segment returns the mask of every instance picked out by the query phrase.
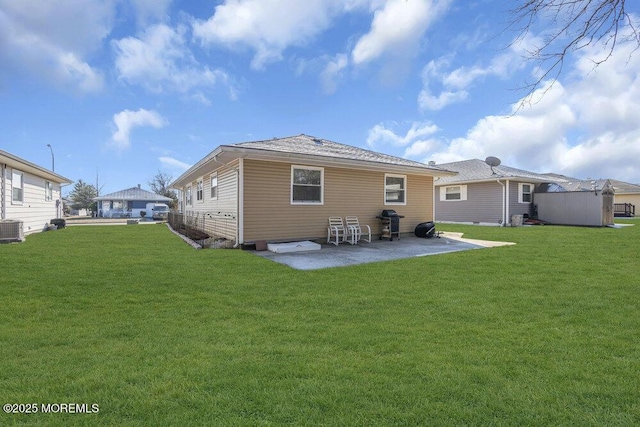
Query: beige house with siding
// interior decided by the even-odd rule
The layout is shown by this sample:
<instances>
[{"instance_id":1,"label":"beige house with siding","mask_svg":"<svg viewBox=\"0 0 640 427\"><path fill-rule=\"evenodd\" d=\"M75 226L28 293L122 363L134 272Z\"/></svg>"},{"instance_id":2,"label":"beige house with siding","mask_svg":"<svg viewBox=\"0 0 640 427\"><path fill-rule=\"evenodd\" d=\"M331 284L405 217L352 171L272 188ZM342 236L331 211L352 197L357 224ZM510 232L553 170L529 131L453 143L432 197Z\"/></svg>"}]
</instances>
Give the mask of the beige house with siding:
<instances>
[{"instance_id":1,"label":"beige house with siding","mask_svg":"<svg viewBox=\"0 0 640 427\"><path fill-rule=\"evenodd\" d=\"M400 222L400 233L411 233L419 222L434 221L433 190L434 177L454 175L444 168L433 166L302 134L297 136L219 146L173 182L171 187L181 191L182 197L180 209L188 217L206 218L214 227L216 235L244 244L264 240L268 241L319 240L326 237L329 216L357 215L361 223L371 225L374 232L378 230L377 216L384 209L393 209L405 217Z\"/></svg>"},{"instance_id":2,"label":"beige house with siding","mask_svg":"<svg viewBox=\"0 0 640 427\"><path fill-rule=\"evenodd\" d=\"M24 235L42 231L46 228L51 219L62 217L61 187L72 182L71 180L5 151L0 150L0 221L21 221Z\"/></svg>"},{"instance_id":3,"label":"beige house with siding","mask_svg":"<svg viewBox=\"0 0 640 427\"><path fill-rule=\"evenodd\" d=\"M617 213L620 209L623 213L626 209L628 216L640 216L640 185L612 179L610 180L615 192L614 201ZM636 208L639 209L637 212Z\"/></svg>"}]
</instances>

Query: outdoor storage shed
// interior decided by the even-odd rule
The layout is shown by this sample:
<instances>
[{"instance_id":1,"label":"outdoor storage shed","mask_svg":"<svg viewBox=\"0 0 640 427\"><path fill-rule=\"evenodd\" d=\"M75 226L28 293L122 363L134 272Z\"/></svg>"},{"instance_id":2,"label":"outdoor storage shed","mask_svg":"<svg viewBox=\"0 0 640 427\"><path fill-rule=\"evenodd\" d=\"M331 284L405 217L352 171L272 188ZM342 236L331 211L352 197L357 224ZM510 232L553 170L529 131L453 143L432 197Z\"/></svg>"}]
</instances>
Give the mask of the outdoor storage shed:
<instances>
[{"instance_id":1,"label":"outdoor storage shed","mask_svg":"<svg viewBox=\"0 0 640 427\"><path fill-rule=\"evenodd\" d=\"M540 220L554 224L565 225L592 226L606 226L614 223L614 192L610 186L604 186L601 190L591 191L542 192L534 194L534 203L537 207L537 213Z\"/></svg>"}]
</instances>

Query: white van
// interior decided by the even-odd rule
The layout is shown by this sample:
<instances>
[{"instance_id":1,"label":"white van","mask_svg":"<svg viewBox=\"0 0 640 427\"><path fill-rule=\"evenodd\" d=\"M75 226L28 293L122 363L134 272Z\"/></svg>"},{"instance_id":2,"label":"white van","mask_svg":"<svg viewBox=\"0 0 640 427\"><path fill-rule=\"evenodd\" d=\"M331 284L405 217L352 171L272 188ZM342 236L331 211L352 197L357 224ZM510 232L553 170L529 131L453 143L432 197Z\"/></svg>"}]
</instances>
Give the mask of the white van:
<instances>
[{"instance_id":1,"label":"white van","mask_svg":"<svg viewBox=\"0 0 640 427\"><path fill-rule=\"evenodd\" d=\"M169 206L163 203L148 203L146 208L149 216L154 220L168 220Z\"/></svg>"}]
</instances>

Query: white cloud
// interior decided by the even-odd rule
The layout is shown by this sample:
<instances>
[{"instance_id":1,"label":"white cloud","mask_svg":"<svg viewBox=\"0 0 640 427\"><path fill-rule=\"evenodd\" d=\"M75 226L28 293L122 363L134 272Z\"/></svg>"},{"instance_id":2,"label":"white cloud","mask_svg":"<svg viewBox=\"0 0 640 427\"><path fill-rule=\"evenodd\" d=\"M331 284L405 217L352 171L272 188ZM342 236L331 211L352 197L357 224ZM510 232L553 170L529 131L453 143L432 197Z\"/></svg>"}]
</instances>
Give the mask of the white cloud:
<instances>
[{"instance_id":1,"label":"white cloud","mask_svg":"<svg viewBox=\"0 0 640 427\"><path fill-rule=\"evenodd\" d=\"M552 85L548 81L530 97L538 102L514 104L510 115L483 117L462 137L443 142L441 149L432 151L428 159L433 159L440 163L493 155L501 158L504 164L538 172L554 172L581 178L613 178L635 182L640 182L637 161L640 156L640 126L637 119L640 108L640 55L633 54L635 43L621 43L612 57L594 69L591 48L580 52L575 63L567 64L566 72Z\"/></svg>"},{"instance_id":2,"label":"white cloud","mask_svg":"<svg viewBox=\"0 0 640 427\"><path fill-rule=\"evenodd\" d=\"M331 23L330 17L347 6L355 7L355 3L343 6L339 0L228 0L223 4L216 6L214 15L205 21L196 21L193 26L194 36L205 44L217 44L229 47L250 47L255 53L250 65L255 69L263 69L267 63L280 60L284 50L290 46L299 46L305 44L327 28Z\"/></svg>"},{"instance_id":3,"label":"white cloud","mask_svg":"<svg viewBox=\"0 0 640 427\"><path fill-rule=\"evenodd\" d=\"M185 171L191 167L191 165L183 162L171 157L163 156L158 158L162 165L173 170Z\"/></svg>"},{"instance_id":4,"label":"white cloud","mask_svg":"<svg viewBox=\"0 0 640 427\"><path fill-rule=\"evenodd\" d=\"M370 30L358 40L351 54L352 59L355 65L366 63L377 59L384 55L389 53L402 56L415 54L421 39L432 23L440 17L447 9L450 4L450 0L390 0L377 5L381 7L375 11Z\"/></svg>"},{"instance_id":5,"label":"white cloud","mask_svg":"<svg viewBox=\"0 0 640 427\"><path fill-rule=\"evenodd\" d=\"M138 26L142 28L154 23L165 22L168 17L168 11L171 4L172 0L128 0L135 11L136 19Z\"/></svg>"},{"instance_id":6,"label":"white cloud","mask_svg":"<svg viewBox=\"0 0 640 427\"><path fill-rule=\"evenodd\" d=\"M368 131L367 144L372 147L388 146L389 145L397 147L407 147L405 151L405 156L415 156L424 153L425 150L432 149L436 143L432 138L426 138L435 134L438 130L437 126L429 122L414 122L404 135L398 134L392 129L398 125L394 123L388 125L382 124L375 125Z\"/></svg>"},{"instance_id":7,"label":"white cloud","mask_svg":"<svg viewBox=\"0 0 640 427\"><path fill-rule=\"evenodd\" d=\"M320 75L320 77L324 92L330 94L335 92L337 88L337 81L341 79L344 71L348 65L348 56L345 54L339 54L332 58L328 61L324 69Z\"/></svg>"},{"instance_id":8,"label":"white cloud","mask_svg":"<svg viewBox=\"0 0 640 427\"><path fill-rule=\"evenodd\" d=\"M504 78L522 68L523 64L520 54L522 44L514 44L510 50L505 53L495 56L486 67L478 65L460 67L450 72L445 71L450 67L451 63L455 58L451 55L430 61L423 69L422 75L423 81L423 87L418 96L418 104L421 110L441 110L449 105L461 102L468 99L470 89L476 81L489 76ZM438 95L433 93L439 91Z\"/></svg>"},{"instance_id":9,"label":"white cloud","mask_svg":"<svg viewBox=\"0 0 640 427\"><path fill-rule=\"evenodd\" d=\"M147 28L139 37L129 37L111 42L117 54L115 63L119 79L128 83L141 85L151 92L161 93L166 91L192 95L192 99L197 99L206 104L210 103L201 89L212 89L218 82L231 87L229 76L222 70L212 70L207 66L201 65L193 56L186 44L185 35L187 28L181 24L175 29L163 24L159 24ZM231 89L231 97L235 97L235 91Z\"/></svg>"},{"instance_id":10,"label":"white cloud","mask_svg":"<svg viewBox=\"0 0 640 427\"><path fill-rule=\"evenodd\" d=\"M86 57L101 47L102 40L111 32L115 13L115 3L111 1L87 0L45 0L23 1L0 0L0 61L19 71L27 70L31 74L60 85L73 87L82 92L91 92L99 90L103 87L103 75L88 63Z\"/></svg>"},{"instance_id":11,"label":"white cloud","mask_svg":"<svg viewBox=\"0 0 640 427\"><path fill-rule=\"evenodd\" d=\"M136 111L125 110L113 115L113 121L117 130L113 133L110 146L118 150L128 149L130 146L130 134L133 129L137 127L146 127L161 128L167 125L168 121L155 111L151 110L140 109Z\"/></svg>"}]
</instances>

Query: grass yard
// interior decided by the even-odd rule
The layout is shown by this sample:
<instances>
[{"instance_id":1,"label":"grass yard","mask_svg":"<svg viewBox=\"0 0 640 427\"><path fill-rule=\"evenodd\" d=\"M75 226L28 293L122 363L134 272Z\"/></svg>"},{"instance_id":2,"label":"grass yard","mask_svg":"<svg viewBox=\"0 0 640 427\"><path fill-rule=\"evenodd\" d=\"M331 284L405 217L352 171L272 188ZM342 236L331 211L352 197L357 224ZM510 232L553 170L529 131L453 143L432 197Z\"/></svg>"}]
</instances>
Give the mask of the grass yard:
<instances>
[{"instance_id":1,"label":"grass yard","mask_svg":"<svg viewBox=\"0 0 640 427\"><path fill-rule=\"evenodd\" d=\"M115 425L119 426L190 425L326 425L330 426L411 425L524 425L627 426L640 424L640 279L638 275L640 224L622 229L562 227L487 228L442 225L439 230L466 232L465 237L518 242L518 245L326 270L297 271L239 250L194 250L162 226L127 226L77 227L29 236L23 244L0 245L0 396L3 404L97 404L100 412L85 414L53 413L19 414L0 413L0 425Z\"/></svg>"}]
</instances>

